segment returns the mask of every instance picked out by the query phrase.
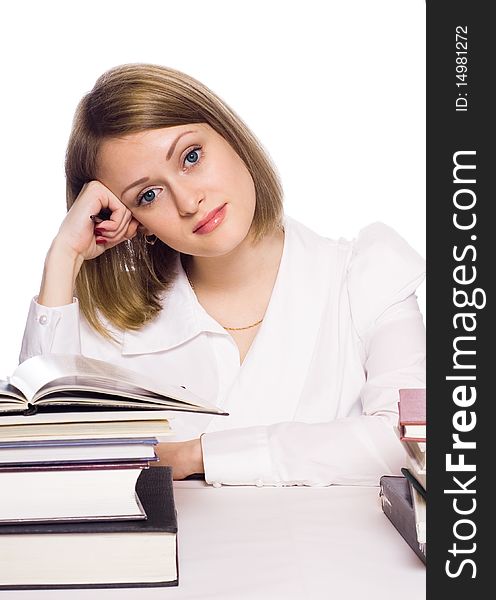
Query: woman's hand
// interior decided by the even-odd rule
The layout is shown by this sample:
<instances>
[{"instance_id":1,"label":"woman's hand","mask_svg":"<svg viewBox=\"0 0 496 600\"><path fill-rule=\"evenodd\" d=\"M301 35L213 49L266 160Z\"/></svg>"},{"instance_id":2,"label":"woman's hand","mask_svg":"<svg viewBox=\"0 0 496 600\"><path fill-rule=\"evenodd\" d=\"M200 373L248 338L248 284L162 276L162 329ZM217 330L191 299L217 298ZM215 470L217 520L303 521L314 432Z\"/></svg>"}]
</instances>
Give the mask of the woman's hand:
<instances>
[{"instance_id":1,"label":"woman's hand","mask_svg":"<svg viewBox=\"0 0 496 600\"><path fill-rule=\"evenodd\" d=\"M199 438L183 442L174 442L160 443L156 446L156 450L159 457L159 461L155 463L150 463L154 466L171 466L173 470L173 480L180 480L192 474L204 472L203 457L201 443Z\"/></svg>"},{"instance_id":2,"label":"woman's hand","mask_svg":"<svg viewBox=\"0 0 496 600\"><path fill-rule=\"evenodd\" d=\"M66 216L54 241L57 247L64 247L66 252L81 260L92 259L102 254L105 250L113 247L126 240L132 239L137 233L139 222L133 218L130 210L107 188L99 181L94 180L85 184ZM112 212L110 219L95 225L89 215L97 214L104 208L109 208Z\"/></svg>"},{"instance_id":3,"label":"woman's hand","mask_svg":"<svg viewBox=\"0 0 496 600\"><path fill-rule=\"evenodd\" d=\"M42 281L38 298L38 304L52 307L66 305L72 303L76 278L84 261L95 258L106 250L115 246L125 240L131 239L136 235L139 224L130 211L114 194L99 181L94 180L85 184L63 221L46 257ZM95 225L89 216L99 213L105 207L112 211L110 219Z\"/></svg>"}]
</instances>

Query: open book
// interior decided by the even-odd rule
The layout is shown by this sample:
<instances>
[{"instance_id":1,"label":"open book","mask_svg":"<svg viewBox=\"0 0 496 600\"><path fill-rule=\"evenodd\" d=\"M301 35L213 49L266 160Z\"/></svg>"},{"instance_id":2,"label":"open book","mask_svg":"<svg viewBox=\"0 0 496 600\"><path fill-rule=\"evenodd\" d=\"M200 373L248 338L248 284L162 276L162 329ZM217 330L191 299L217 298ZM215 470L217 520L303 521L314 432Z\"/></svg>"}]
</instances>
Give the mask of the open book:
<instances>
[{"instance_id":1,"label":"open book","mask_svg":"<svg viewBox=\"0 0 496 600\"><path fill-rule=\"evenodd\" d=\"M106 362L78 355L45 354L33 357L21 363L7 381L0 381L0 413L16 413L32 414L40 410L66 410L77 408L86 410L99 409L137 409L142 410L155 409L220 414L228 414L208 403L183 387L159 382L144 375Z\"/></svg>"}]
</instances>

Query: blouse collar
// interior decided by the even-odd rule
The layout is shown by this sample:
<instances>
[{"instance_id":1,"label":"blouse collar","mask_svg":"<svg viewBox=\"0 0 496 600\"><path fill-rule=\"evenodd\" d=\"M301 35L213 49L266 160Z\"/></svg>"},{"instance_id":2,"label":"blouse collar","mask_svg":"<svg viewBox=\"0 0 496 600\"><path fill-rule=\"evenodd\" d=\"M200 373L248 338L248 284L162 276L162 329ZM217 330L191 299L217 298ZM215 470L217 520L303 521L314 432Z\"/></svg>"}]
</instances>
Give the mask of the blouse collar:
<instances>
[{"instance_id":1,"label":"blouse collar","mask_svg":"<svg viewBox=\"0 0 496 600\"><path fill-rule=\"evenodd\" d=\"M163 308L154 320L150 322L138 331L126 331L123 336L122 349L122 355L145 354L169 350L182 344L205 332L226 336L230 334L214 319L209 315L201 305L192 289L178 255L176 266L177 274L169 289L162 294L162 300ZM291 226L291 219L284 217L285 239L280 267L280 271L284 269L285 257L289 251L290 239L289 230ZM277 280L273 294L277 287ZM281 278L279 273L277 279Z\"/></svg>"},{"instance_id":2,"label":"blouse collar","mask_svg":"<svg viewBox=\"0 0 496 600\"><path fill-rule=\"evenodd\" d=\"M156 318L137 331L128 331L124 333L121 351L123 355L140 354L145 354L169 350L182 344L205 332L224 335L228 335L224 328L209 315L198 301L189 283L189 282L178 255L176 267L177 274L169 289L162 294L161 300L164 308L160 311Z\"/></svg>"}]
</instances>

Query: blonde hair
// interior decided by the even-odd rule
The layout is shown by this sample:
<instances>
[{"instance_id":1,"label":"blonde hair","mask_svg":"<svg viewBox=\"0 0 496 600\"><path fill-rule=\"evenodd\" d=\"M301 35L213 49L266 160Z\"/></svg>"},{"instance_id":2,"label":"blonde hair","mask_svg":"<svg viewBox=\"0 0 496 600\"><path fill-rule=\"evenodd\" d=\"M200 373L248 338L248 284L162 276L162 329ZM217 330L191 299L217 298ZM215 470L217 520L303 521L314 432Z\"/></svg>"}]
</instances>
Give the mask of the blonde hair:
<instances>
[{"instance_id":1,"label":"blonde hair","mask_svg":"<svg viewBox=\"0 0 496 600\"><path fill-rule=\"evenodd\" d=\"M256 196L256 206L251 230L256 241L282 224L282 188L274 168L259 142L244 123L224 102L202 83L179 71L157 65L137 63L117 66L106 72L98 78L92 90L82 98L76 110L66 153L65 167L67 188L67 209L71 207L85 183L96 179L98 152L103 140L140 131L196 123L206 123L227 141L245 164L253 179ZM159 240L154 245L146 244L143 236L139 235L108 250L95 259L84 262L76 280L76 292L82 312L90 325L99 333L108 339L114 339L103 323L101 317L120 330L137 330L156 316L162 308L160 294L169 287L176 274L173 269L178 253Z\"/></svg>"}]
</instances>

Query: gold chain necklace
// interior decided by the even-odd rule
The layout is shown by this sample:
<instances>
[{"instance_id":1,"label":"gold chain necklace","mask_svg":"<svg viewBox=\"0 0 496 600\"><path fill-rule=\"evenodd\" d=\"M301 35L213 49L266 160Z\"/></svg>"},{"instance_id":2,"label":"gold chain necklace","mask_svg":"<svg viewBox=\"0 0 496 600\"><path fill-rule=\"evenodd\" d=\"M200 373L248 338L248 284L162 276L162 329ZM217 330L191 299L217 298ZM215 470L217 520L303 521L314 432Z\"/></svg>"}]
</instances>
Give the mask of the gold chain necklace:
<instances>
[{"instance_id":1,"label":"gold chain necklace","mask_svg":"<svg viewBox=\"0 0 496 600\"><path fill-rule=\"evenodd\" d=\"M246 330L257 326L262 323L262 322L264 318L263 316L261 319L254 323L250 325L243 327L229 327L222 325L221 325L225 330L232 331L237 331ZM191 288L196 295L196 293L195 288L189 276L189 275L185 268L184 270Z\"/></svg>"}]
</instances>

